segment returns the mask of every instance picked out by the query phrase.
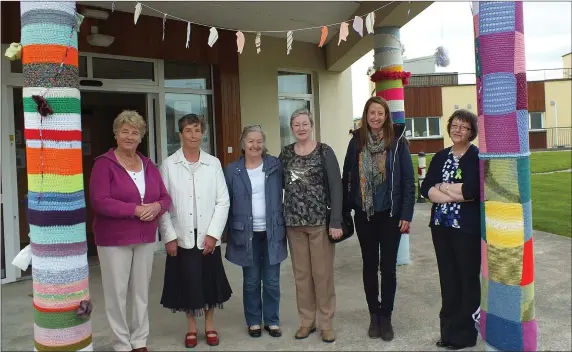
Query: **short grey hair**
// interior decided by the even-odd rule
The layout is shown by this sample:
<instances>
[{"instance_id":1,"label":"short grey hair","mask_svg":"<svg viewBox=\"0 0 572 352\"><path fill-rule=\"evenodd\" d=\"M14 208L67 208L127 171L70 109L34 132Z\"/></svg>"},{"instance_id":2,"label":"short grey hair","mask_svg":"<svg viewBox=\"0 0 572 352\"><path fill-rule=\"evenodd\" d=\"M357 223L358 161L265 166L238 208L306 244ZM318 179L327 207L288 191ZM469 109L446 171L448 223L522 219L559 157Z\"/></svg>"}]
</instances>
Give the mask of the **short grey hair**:
<instances>
[{"instance_id":1,"label":"short grey hair","mask_svg":"<svg viewBox=\"0 0 572 352\"><path fill-rule=\"evenodd\" d=\"M261 133L263 141L263 149L262 153L263 155L267 154L268 150L266 147L266 135L261 126L259 125L253 125L249 126L245 126L243 130L240 137L240 151L242 155L245 155L244 142L248 134L252 132L257 132Z\"/></svg>"},{"instance_id":2,"label":"short grey hair","mask_svg":"<svg viewBox=\"0 0 572 352\"><path fill-rule=\"evenodd\" d=\"M311 126L314 127L314 121L312 113L306 108L300 108L293 112L290 119L290 126L292 129L292 125L295 118L302 115L307 115L309 119Z\"/></svg>"}]
</instances>

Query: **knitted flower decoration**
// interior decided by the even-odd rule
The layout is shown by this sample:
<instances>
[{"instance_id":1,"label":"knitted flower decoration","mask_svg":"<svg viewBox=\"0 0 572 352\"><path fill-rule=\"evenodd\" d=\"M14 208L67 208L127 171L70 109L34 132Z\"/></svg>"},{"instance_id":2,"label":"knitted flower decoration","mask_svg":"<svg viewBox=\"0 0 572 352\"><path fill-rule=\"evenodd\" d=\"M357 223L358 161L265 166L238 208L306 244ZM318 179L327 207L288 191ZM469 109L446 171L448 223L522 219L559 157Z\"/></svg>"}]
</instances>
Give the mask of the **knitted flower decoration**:
<instances>
[{"instance_id":1,"label":"knitted flower decoration","mask_svg":"<svg viewBox=\"0 0 572 352\"><path fill-rule=\"evenodd\" d=\"M32 98L37 105L37 109L41 116L45 117L54 113L52 109L45 98L41 96L35 95L33 95Z\"/></svg>"},{"instance_id":2,"label":"knitted flower decoration","mask_svg":"<svg viewBox=\"0 0 572 352\"><path fill-rule=\"evenodd\" d=\"M86 319L90 317L92 310L92 305L91 301L82 300L80 303L78 308L76 314L79 318Z\"/></svg>"}]
</instances>

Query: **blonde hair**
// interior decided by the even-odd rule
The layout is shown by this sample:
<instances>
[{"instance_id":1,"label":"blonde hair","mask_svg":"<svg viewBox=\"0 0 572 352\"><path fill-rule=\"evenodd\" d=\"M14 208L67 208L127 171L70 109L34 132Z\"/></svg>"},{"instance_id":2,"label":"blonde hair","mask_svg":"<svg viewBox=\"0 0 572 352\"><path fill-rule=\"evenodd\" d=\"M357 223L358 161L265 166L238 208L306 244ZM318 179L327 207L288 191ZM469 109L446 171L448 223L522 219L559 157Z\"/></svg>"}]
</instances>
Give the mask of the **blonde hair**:
<instances>
[{"instance_id":1,"label":"blonde hair","mask_svg":"<svg viewBox=\"0 0 572 352\"><path fill-rule=\"evenodd\" d=\"M124 124L127 124L139 130L140 136L142 139L146 132L146 123L142 116L136 111L128 110L124 110L116 117L113 123L113 131L116 136L119 132L119 131Z\"/></svg>"}]
</instances>

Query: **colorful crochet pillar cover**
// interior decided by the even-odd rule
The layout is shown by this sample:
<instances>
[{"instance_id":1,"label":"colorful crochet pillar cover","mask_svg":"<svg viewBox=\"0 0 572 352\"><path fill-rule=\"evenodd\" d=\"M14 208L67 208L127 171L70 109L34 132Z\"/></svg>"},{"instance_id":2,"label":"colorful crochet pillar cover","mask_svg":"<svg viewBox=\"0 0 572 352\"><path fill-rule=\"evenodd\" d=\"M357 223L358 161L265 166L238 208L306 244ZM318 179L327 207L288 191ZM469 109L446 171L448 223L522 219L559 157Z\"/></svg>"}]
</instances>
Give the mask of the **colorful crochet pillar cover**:
<instances>
[{"instance_id":1,"label":"colorful crochet pillar cover","mask_svg":"<svg viewBox=\"0 0 572 352\"><path fill-rule=\"evenodd\" d=\"M387 101L392 114L392 118L395 123L405 124L404 99L404 87L407 83L411 73L403 72L402 46L399 37L399 27L376 27L374 30L374 66L377 71L370 77L371 81L375 83L376 95L383 98Z\"/></svg>"},{"instance_id":2,"label":"colorful crochet pillar cover","mask_svg":"<svg viewBox=\"0 0 572 352\"><path fill-rule=\"evenodd\" d=\"M522 2L473 2L478 113L481 174L482 238L482 291L479 330L488 350L519 351L537 351L537 325L535 317L534 284L534 256L532 232L527 99Z\"/></svg>"},{"instance_id":3,"label":"colorful crochet pillar cover","mask_svg":"<svg viewBox=\"0 0 572 352\"><path fill-rule=\"evenodd\" d=\"M29 196L28 213L32 254L32 265L35 351L92 351L91 307L89 295L85 211L82 165L80 93L78 87L78 48L76 10L74 1L35 2L21 1L21 37L24 80L23 98Z\"/></svg>"}]
</instances>

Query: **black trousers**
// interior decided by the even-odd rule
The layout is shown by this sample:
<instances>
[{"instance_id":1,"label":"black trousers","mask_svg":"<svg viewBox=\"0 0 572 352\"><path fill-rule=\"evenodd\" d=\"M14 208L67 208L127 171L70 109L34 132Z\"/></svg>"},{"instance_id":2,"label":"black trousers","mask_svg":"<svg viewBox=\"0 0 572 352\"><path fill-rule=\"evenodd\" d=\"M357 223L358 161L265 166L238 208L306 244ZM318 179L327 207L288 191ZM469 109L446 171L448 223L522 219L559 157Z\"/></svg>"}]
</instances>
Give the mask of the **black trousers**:
<instances>
[{"instance_id":1,"label":"black trousers","mask_svg":"<svg viewBox=\"0 0 572 352\"><path fill-rule=\"evenodd\" d=\"M400 220L396 218L391 218L389 212L382 212L376 213L368 220L364 211L356 211L354 219L356 231L360 244L362 254L363 268L363 283L369 312L375 314L387 317L391 317L393 309L397 284L396 273L397 254L401 237L401 233L398 225ZM381 302L379 299L380 291L379 276L381 270Z\"/></svg>"},{"instance_id":2,"label":"black trousers","mask_svg":"<svg viewBox=\"0 0 572 352\"><path fill-rule=\"evenodd\" d=\"M481 242L479 233L467 233L457 229L438 226L433 226L431 230L438 266L440 280L442 303L440 314L440 323L441 341L462 346L475 345L478 333L472 316L480 305L480 288Z\"/></svg>"}]
</instances>

